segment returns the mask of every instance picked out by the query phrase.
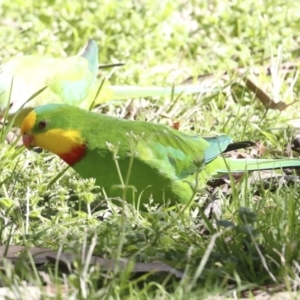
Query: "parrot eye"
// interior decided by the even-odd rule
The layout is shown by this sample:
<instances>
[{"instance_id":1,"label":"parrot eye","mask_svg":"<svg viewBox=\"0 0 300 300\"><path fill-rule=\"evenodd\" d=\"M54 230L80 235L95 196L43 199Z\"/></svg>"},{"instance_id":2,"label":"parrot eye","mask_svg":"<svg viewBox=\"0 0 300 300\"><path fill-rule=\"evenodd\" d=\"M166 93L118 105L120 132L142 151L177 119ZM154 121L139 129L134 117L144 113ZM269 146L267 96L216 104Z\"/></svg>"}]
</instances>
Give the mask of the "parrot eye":
<instances>
[{"instance_id":1,"label":"parrot eye","mask_svg":"<svg viewBox=\"0 0 300 300\"><path fill-rule=\"evenodd\" d=\"M43 130L44 129L47 127L47 122L45 121L40 121L38 124L38 128Z\"/></svg>"}]
</instances>

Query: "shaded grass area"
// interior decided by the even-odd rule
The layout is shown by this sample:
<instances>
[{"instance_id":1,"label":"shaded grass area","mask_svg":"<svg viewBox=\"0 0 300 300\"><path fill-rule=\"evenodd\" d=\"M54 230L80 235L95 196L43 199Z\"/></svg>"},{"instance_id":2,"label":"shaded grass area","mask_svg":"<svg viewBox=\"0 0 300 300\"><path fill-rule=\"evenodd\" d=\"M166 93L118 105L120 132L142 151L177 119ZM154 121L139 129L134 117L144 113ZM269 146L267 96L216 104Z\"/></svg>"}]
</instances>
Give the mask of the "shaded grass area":
<instances>
[{"instance_id":1,"label":"shaded grass area","mask_svg":"<svg viewBox=\"0 0 300 300\"><path fill-rule=\"evenodd\" d=\"M63 277L57 267L45 266L51 283L69 286L69 293L85 298L101 297L106 298L196 298L225 293L229 295L251 289L264 288L269 284L276 286L283 283L283 289L293 289L299 285L299 200L299 187L295 184L281 183L272 191L259 183L254 184L249 175L231 185L231 196L225 196L217 189L221 212L218 219L208 219L204 212L208 191L202 191L190 214L178 215L180 207L157 208L152 202L147 212L140 212L125 202L123 213L105 196L100 187L95 187L93 180L83 180L69 168L58 180L56 175L67 166L49 153L36 153L2 143L0 147L0 194L1 236L2 243L47 247L77 253L94 244L94 253L108 258L128 257L145 262L159 260L186 272L188 277L181 281L171 276L153 275L134 276L128 271L103 273L96 267L89 267L86 261L78 259L73 273ZM291 84L294 73L285 77L280 70L281 61L291 61L297 57L298 35L300 13L296 2L267 1L254 3L250 1L175 1L60 1L3 1L0 7L2 38L0 38L1 58L7 58L20 53L59 56L75 54L88 38L93 37L99 45L99 58L102 63L122 61L126 66L115 71L111 78L112 84L165 85L178 84L189 76L195 78L200 74L229 72L228 83L237 77L231 72L234 68L270 65L274 68L273 76L257 76L258 80L273 98L290 103L299 97L298 80ZM299 103L294 104L283 111L267 110L247 89L235 86L229 90L220 85L220 92L210 98L183 96L175 101L169 97L142 102L111 103L102 107L98 111L125 118L130 111L130 117L170 125L174 120L180 122L180 130L201 135L229 134L236 140L252 140L265 147L263 157L283 156L294 135L293 125L297 124ZM5 266L0 276L3 285L18 287L24 279L41 287L43 281L35 269ZM163 105L164 113L157 113ZM265 63L259 62L268 57Z\"/></svg>"}]
</instances>

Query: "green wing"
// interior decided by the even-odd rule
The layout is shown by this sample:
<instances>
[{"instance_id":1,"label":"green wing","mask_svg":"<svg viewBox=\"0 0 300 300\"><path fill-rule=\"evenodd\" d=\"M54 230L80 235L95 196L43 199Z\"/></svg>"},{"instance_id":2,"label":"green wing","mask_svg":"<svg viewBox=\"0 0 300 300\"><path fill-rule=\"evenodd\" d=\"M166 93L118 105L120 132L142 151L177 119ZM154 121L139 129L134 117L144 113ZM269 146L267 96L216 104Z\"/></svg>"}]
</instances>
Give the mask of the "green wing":
<instances>
[{"instance_id":1,"label":"green wing","mask_svg":"<svg viewBox=\"0 0 300 300\"><path fill-rule=\"evenodd\" d=\"M162 172L166 172L167 177L171 173L173 178L182 179L186 178L198 171L204 168L206 164L213 160L223 152L232 141L230 137L226 135L210 138L204 138L197 136L191 136L171 128L167 128L162 126L161 130L152 131L146 135L139 145L138 150L141 159L159 169L162 169L162 163L164 167Z\"/></svg>"},{"instance_id":2,"label":"green wing","mask_svg":"<svg viewBox=\"0 0 300 300\"><path fill-rule=\"evenodd\" d=\"M96 79L98 70L98 48L96 42L93 40L89 40L87 44L78 56L73 56L68 58L54 59L56 64L48 63L48 67L50 74L46 80L46 85L48 85L50 91L61 97L61 102L71 105L79 106L83 100L87 97L92 86Z\"/></svg>"}]
</instances>

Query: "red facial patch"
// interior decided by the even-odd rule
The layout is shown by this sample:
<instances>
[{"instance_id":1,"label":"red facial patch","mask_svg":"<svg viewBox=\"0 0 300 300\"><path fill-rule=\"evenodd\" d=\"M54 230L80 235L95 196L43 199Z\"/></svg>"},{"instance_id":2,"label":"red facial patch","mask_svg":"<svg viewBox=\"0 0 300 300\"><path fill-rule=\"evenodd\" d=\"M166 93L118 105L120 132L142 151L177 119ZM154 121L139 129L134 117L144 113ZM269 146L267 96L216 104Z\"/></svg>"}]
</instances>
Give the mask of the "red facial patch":
<instances>
[{"instance_id":1,"label":"red facial patch","mask_svg":"<svg viewBox=\"0 0 300 300\"><path fill-rule=\"evenodd\" d=\"M86 145L84 144L81 145L76 147L72 149L69 153L59 155L59 157L65 161L68 165L72 166L81 160L84 156L86 152Z\"/></svg>"}]
</instances>

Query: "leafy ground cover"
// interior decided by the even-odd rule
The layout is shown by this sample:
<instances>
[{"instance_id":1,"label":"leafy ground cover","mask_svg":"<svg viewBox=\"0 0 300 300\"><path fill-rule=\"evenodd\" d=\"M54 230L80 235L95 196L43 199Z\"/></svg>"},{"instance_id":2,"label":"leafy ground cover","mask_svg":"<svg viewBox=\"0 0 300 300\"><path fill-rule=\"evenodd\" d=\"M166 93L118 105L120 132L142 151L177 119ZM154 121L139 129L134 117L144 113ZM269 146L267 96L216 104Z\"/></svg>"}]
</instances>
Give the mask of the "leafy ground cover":
<instances>
[{"instance_id":1,"label":"leafy ground cover","mask_svg":"<svg viewBox=\"0 0 300 300\"><path fill-rule=\"evenodd\" d=\"M17 296L25 282L38 288L45 298L62 297L94 299L192 299L226 297L258 297L286 290L289 296L299 287L299 238L299 187L297 183L277 180L267 183L262 179L266 174L257 175L258 183L251 174L235 181L228 179L201 192L189 215L178 215L179 207L157 208L152 202L147 212L141 212L126 204L122 212L106 199L100 187L95 187L93 180L83 180L56 157L48 153L32 152L6 144L1 134L0 157L0 207L2 244L24 245L28 247L44 247L79 255L74 259L72 272L64 272L58 263L34 267L33 260L29 268L4 260L0 275L1 285L10 288ZM296 135L299 121L299 88L298 71L300 11L296 1L252 1L248 0L180 1L163 0L159 1L117 1L5 0L0 3L1 20L0 55L2 60L15 55L30 54L65 56L75 54L91 36L98 42L100 63L124 62L126 66L114 70L110 77L112 84L173 86L186 82L214 88L214 93L192 96L169 97L110 103L99 108L102 113L172 125L178 122L181 131L202 135L228 134L236 140L252 140L258 144L253 150L238 155L260 157L295 156L290 144ZM91 262L91 257L80 254L92 252L104 258L115 259L123 257L146 263L158 260L184 273L184 278L162 273L138 274L129 267L116 267L107 272Z\"/></svg>"}]
</instances>

